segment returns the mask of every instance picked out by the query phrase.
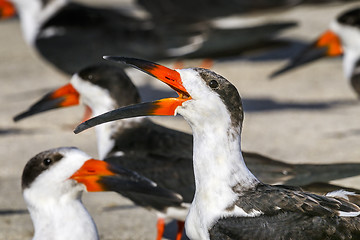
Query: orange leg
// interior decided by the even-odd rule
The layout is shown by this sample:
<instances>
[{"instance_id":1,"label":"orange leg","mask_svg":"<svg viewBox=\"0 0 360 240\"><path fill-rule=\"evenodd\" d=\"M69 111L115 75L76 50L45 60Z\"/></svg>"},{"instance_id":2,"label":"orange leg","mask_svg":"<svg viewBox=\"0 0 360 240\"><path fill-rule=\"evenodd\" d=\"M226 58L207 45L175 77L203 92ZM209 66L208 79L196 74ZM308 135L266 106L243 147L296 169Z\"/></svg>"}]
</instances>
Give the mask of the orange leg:
<instances>
[{"instance_id":1,"label":"orange leg","mask_svg":"<svg viewBox=\"0 0 360 240\"><path fill-rule=\"evenodd\" d=\"M90 119L92 115L92 111L90 107L86 105L85 106L85 110L84 115L82 121L83 122L84 122L89 119Z\"/></svg>"},{"instance_id":2,"label":"orange leg","mask_svg":"<svg viewBox=\"0 0 360 240\"><path fill-rule=\"evenodd\" d=\"M178 228L177 231L176 240L181 240L182 236L182 233L184 229L184 223L186 222L181 221L177 221Z\"/></svg>"},{"instance_id":3,"label":"orange leg","mask_svg":"<svg viewBox=\"0 0 360 240\"><path fill-rule=\"evenodd\" d=\"M162 218L158 218L157 225L157 236L156 240L161 240L164 232L165 226L165 220Z\"/></svg>"}]
</instances>

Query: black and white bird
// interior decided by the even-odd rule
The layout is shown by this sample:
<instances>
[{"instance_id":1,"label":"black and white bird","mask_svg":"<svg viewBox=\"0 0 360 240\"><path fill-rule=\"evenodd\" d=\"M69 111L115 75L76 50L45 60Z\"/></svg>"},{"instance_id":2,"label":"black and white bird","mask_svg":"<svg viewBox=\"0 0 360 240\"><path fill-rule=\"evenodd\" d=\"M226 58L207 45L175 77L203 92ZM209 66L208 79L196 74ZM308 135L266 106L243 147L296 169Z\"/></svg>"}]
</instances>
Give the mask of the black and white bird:
<instances>
[{"instance_id":1,"label":"black and white bird","mask_svg":"<svg viewBox=\"0 0 360 240\"><path fill-rule=\"evenodd\" d=\"M128 119L96 126L96 131L99 157L107 161L116 163L126 168L136 171L162 186L178 193L182 196L186 205L191 203L195 189L192 161L192 135L167 128L154 123L149 118L141 118L137 119ZM16 121L52 109L75 105L81 102L91 109L91 115L95 116L120 107L140 103L140 98L137 89L121 68L105 65L97 65L83 69L72 77L70 83L58 89L47 94L27 110L14 118ZM269 158L256 153L244 152L245 161L251 170L264 182L274 184L284 183L317 191L322 193L328 191L328 187L335 190L338 186L319 184L318 182L325 183L335 179L348 177L360 174L360 164L350 163L316 165L312 164L290 164ZM176 216L170 211L166 214L159 212L158 233L160 237L163 228L164 219L175 219L184 222L188 209L181 205L179 209L182 214Z\"/></svg>"},{"instance_id":2,"label":"black and white bird","mask_svg":"<svg viewBox=\"0 0 360 240\"><path fill-rule=\"evenodd\" d=\"M353 193L339 190L323 196L305 192L297 188L264 184L252 174L245 164L241 149L241 135L243 116L243 110L240 96L237 90L231 83L221 76L207 69L196 68L172 70L163 66L143 60L118 57L106 57L110 59L127 63L157 78L168 85L178 93L179 97L162 99L157 101L133 105L114 110L89 120L79 125L74 132L78 133L93 126L118 119L148 115L172 115L181 114L188 122L192 128L194 140L193 160L196 191L185 223L187 236L191 239L344 239L360 239L360 207L352 200L359 200L359 196Z\"/></svg>"},{"instance_id":3,"label":"black and white bird","mask_svg":"<svg viewBox=\"0 0 360 240\"><path fill-rule=\"evenodd\" d=\"M172 190L181 195L181 204L174 204L170 202L158 202L153 199L147 199L141 196L126 193L122 194L138 205L156 210L158 218L158 235L157 239L161 239L167 219L175 219L179 221L179 240L181 236L183 224L195 190L191 159L192 149L191 136L185 133L168 129L154 123L148 119L130 119L115 123L99 126L96 130L99 158L107 161L146 175L154 180L157 185ZM119 107L140 102L140 98L137 89L122 68L109 65L97 65L86 68L73 76L70 83L46 95L26 112L17 116L14 120L19 120L38 113L52 109L74 105L82 102L91 109L91 115L94 116ZM183 143L189 147L177 152L172 143L183 138ZM166 135L167 139L162 138Z\"/></svg>"},{"instance_id":4,"label":"black and white bird","mask_svg":"<svg viewBox=\"0 0 360 240\"><path fill-rule=\"evenodd\" d=\"M141 18L129 13L128 9L120 11L120 9L88 6L66 0L13 0L20 17L24 37L27 43L38 51L40 55L57 68L66 73L73 74L88 66L103 62L102 56L113 53L156 60L172 58L207 58L239 54L248 49L274 43L272 42L276 34L285 29L295 26L294 22L272 22L257 21L249 27L245 19L243 24L237 28L223 29L210 21L182 22L173 22L169 24L159 21L154 21L150 18Z\"/></svg>"},{"instance_id":5,"label":"black and white bird","mask_svg":"<svg viewBox=\"0 0 360 240\"><path fill-rule=\"evenodd\" d=\"M90 115L85 120L120 107L140 103L140 96L137 89L128 76L122 69L115 66L103 65L95 65L82 70L71 78L70 83L48 93L23 112L14 117L14 121L19 121L23 119L49 110L73 106L82 103L89 109ZM136 156L140 144L138 138L144 139L141 148L150 156L158 155L167 158L184 158L183 162L192 160L192 135L181 132L155 124L148 118L140 118L138 119L125 119L108 125L104 124L96 126L99 159L111 156L123 154L138 159L141 155ZM270 158L257 153L249 152L242 152L248 167L264 182L274 184L284 184L314 189L316 185L306 186L319 182L323 183L338 179L360 175L360 164L352 163L330 164L291 164ZM133 161L129 159L127 163L122 162L123 166L131 169L135 167L137 172L150 167L152 161ZM173 144L181 138L182 151L167 146L160 136L167 135L166 140ZM186 171L192 172L192 167L188 166ZM140 164L137 168L129 163L134 164ZM146 168L143 164L150 164ZM322 192L320 187L317 191ZM154 145L156 141L159 145ZM164 165L160 163L159 167Z\"/></svg>"},{"instance_id":6,"label":"black and white bird","mask_svg":"<svg viewBox=\"0 0 360 240\"><path fill-rule=\"evenodd\" d=\"M170 203L177 205L182 199L176 194L158 186L153 182L141 176L135 172L130 171L113 164L108 163L104 161L92 159L89 155L78 149L73 147L63 147L45 151L38 154L28 161L23 171L22 178L22 185L23 195L33 223L34 229L33 240L58 239L81 239L92 240L99 239L97 228L92 218L82 203L81 199L83 191L88 191L92 192L101 191L115 191L121 193L126 192L129 194L141 196L145 199L159 199L159 202Z\"/></svg>"},{"instance_id":7,"label":"black and white bird","mask_svg":"<svg viewBox=\"0 0 360 240\"><path fill-rule=\"evenodd\" d=\"M292 69L302 65L327 56L330 57L338 56L343 54L343 69L345 77L349 80L351 86L360 99L360 8L353 8L342 13L334 20L330 23L330 29L320 36L313 44L309 46L292 59L288 64L279 70L273 73L271 77L277 76Z\"/></svg>"}]
</instances>

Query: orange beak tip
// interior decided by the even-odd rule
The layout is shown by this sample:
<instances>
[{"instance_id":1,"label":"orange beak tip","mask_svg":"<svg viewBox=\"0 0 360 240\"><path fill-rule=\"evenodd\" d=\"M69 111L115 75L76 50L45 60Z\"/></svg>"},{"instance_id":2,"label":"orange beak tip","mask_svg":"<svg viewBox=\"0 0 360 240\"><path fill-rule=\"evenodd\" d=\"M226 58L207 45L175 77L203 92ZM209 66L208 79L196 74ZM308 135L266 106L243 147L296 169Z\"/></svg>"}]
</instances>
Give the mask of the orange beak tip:
<instances>
[{"instance_id":1,"label":"orange beak tip","mask_svg":"<svg viewBox=\"0 0 360 240\"><path fill-rule=\"evenodd\" d=\"M6 0L0 0L0 19L4 19L9 18L15 15L16 12L15 8L12 3Z\"/></svg>"}]
</instances>

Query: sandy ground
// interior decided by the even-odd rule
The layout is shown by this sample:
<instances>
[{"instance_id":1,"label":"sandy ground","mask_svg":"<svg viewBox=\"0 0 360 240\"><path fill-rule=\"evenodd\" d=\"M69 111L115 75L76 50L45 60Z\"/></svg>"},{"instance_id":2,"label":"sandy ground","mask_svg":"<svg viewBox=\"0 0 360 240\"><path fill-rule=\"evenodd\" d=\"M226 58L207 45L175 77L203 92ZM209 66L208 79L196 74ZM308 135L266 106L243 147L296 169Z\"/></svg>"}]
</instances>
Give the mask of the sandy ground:
<instances>
[{"instance_id":1,"label":"sandy ground","mask_svg":"<svg viewBox=\"0 0 360 240\"><path fill-rule=\"evenodd\" d=\"M277 53L278 60L268 60L266 55L253 55L249 57L240 57L231 61L215 62L214 70L224 76L235 84L243 98L246 113L242 141L243 149L258 152L275 158L294 163L315 163L360 162L360 127L359 123L360 105L343 76L341 58L320 61L282 76L273 81L269 81L267 76L282 65L288 50ZM32 103L49 90L64 84L69 79L52 68L24 43L18 21L14 20L0 22L0 99L0 239L6 240L31 238L33 231L31 220L22 197L20 186L20 177L25 163L33 156L39 152L50 148L62 146L76 146L93 156L97 157L94 131L90 130L78 135L73 135L72 130L82 117L82 107L75 107L51 112L28 119L15 124L12 120L13 116L24 110ZM155 231L156 217L154 213L132 205L129 201L114 193L84 193L84 202L96 221L102 239L155 239ZM299 21L299 27L285 33L284 36L308 42L326 29L330 20L340 11L354 4L343 4L318 7L301 7L279 14L271 14L271 18L279 18ZM182 118L155 118L165 125L187 131L191 131ZM334 182L351 187L359 187L360 176ZM155 88L164 87L149 79ZM198 62L186 62L190 67ZM298 46L289 50L294 52Z\"/></svg>"}]
</instances>

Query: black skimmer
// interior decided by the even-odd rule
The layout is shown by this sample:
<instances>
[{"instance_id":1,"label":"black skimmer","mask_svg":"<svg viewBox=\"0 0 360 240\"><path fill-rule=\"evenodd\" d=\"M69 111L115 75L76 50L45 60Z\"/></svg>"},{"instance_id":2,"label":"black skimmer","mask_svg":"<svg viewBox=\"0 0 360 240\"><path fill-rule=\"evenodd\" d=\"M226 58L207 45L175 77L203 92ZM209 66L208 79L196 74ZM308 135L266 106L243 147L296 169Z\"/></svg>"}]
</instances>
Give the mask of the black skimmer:
<instances>
[{"instance_id":1,"label":"black skimmer","mask_svg":"<svg viewBox=\"0 0 360 240\"><path fill-rule=\"evenodd\" d=\"M72 106L82 103L90 109L90 115L93 117L114 109L132 104L140 103L140 97L138 92L131 80L122 69L115 66L103 65L95 65L84 69L71 78L70 83L48 93L35 103L27 110L14 117L14 121L19 121L30 116L54 109ZM306 187L306 185L321 182L328 182L332 180L355 176L360 174L360 165L355 163L327 164L290 164L261 155L257 153L242 151L247 165L263 182L273 184L283 184ZM137 146L138 131L144 141L143 146L144 151L151 151L146 155L155 155L154 149L150 145L151 140L145 140L146 138L152 139L152 133L161 134L166 134L169 141L178 141L171 138L179 138L183 139L182 146L183 152L174 151L172 154L177 158L181 155L184 161L191 161L192 157L192 135L178 132L172 129L162 127L154 123L149 119L140 119L132 121L128 120L110 126L102 125L96 126L98 149L100 160L117 154L117 151L121 151L131 158L144 158L136 155L131 145ZM128 158L129 162L120 162L124 167L141 172L150 166L146 167L138 161L133 161ZM134 134L133 138L121 141L129 134ZM156 146L158 153L155 154L160 154L163 148ZM149 133L145 134L142 131L146 128ZM151 164L152 161L146 160L146 164ZM192 172L191 166L189 166L187 171ZM133 163L138 163L140 166L134 166ZM151 180L153 176L147 175Z\"/></svg>"},{"instance_id":2,"label":"black skimmer","mask_svg":"<svg viewBox=\"0 0 360 240\"><path fill-rule=\"evenodd\" d=\"M181 201L181 197L174 193L158 186L153 182L143 177L136 173L104 161L92 159L89 155L74 147L63 147L42 152L33 157L26 165L23 171L22 178L22 185L23 195L32 219L35 231L33 239L53 239L55 235L57 239L88 239L90 240L99 239L96 225L84 206L81 201L81 197L84 190L92 192L101 191L115 191L121 193L126 192L131 195L155 200L157 198L159 203L162 202L167 204L171 203L177 206Z\"/></svg>"},{"instance_id":3,"label":"black skimmer","mask_svg":"<svg viewBox=\"0 0 360 240\"><path fill-rule=\"evenodd\" d=\"M265 43L273 44L273 39L276 34L283 30L296 25L292 22L257 23L252 27L242 27L231 29L223 29L210 22L181 23L163 24L159 22L154 22L150 19L142 19L113 8L102 8L88 6L64 0L45 1L41 0L12 0L17 8L20 18L24 36L27 43L35 48L43 57L57 68L69 74L73 74L88 66L103 62L102 55L112 53L157 60L172 58L203 58L218 57L224 55L235 55L241 53L249 48L257 47Z\"/></svg>"},{"instance_id":4,"label":"black skimmer","mask_svg":"<svg viewBox=\"0 0 360 240\"><path fill-rule=\"evenodd\" d=\"M143 60L118 57L107 57L107 59L124 62L137 68L157 78L168 85L178 93L179 97L162 99L157 101L132 105L108 112L85 122L79 125L73 132L78 133L86 129L99 124L120 119L152 115L172 115L181 114L188 122L192 128L194 149L193 160L196 190L185 225L187 236L192 239L360 239L360 207L353 202L359 200L359 196L353 193L339 190L323 196L305 192L297 188L264 184L252 174L245 164L241 149L241 135L243 116L243 110L240 96L236 88L231 83L221 76L207 69L195 68L173 70L157 64Z\"/></svg>"},{"instance_id":5,"label":"black skimmer","mask_svg":"<svg viewBox=\"0 0 360 240\"><path fill-rule=\"evenodd\" d=\"M360 31L359 27L360 17L360 8L354 8L344 12L331 22L329 30L324 33L314 42L292 59L289 63L279 70L273 73L271 77L277 76L290 70L326 56L331 57L338 56L343 54L343 68L345 76L349 81L356 94L360 99L360 76L359 72L360 66Z\"/></svg>"},{"instance_id":6,"label":"black skimmer","mask_svg":"<svg viewBox=\"0 0 360 240\"><path fill-rule=\"evenodd\" d=\"M149 119L142 119L129 119L106 125L100 125L96 127L98 150L100 159L106 158L106 161L114 162L126 168L136 171L154 181L160 186L168 188L182 195L184 202L190 204L195 190L192 163L192 135L163 127L154 123ZM27 110L14 118L16 121L52 109L75 105L81 102L90 108L93 116L99 115L116 108L140 102L139 93L130 79L121 68L107 65L96 65L82 70L71 78L70 83L47 94ZM306 185L321 182L327 182L335 179L348 177L360 174L360 164L353 164L349 163L331 165L295 164L289 164L266 157L256 153L243 152L245 160L250 169L264 182L274 184L284 183L296 186L301 186L306 189L315 187ZM163 218L175 218L169 215L159 214L159 224L163 222ZM176 220L185 220L186 210L182 216L176 216ZM324 186L316 185L317 191L323 192ZM163 231L163 227L159 226L159 232ZM177 150L181 145L181 151Z\"/></svg>"}]
</instances>

